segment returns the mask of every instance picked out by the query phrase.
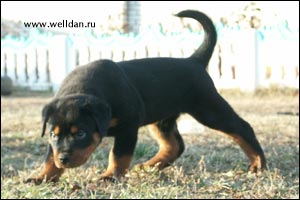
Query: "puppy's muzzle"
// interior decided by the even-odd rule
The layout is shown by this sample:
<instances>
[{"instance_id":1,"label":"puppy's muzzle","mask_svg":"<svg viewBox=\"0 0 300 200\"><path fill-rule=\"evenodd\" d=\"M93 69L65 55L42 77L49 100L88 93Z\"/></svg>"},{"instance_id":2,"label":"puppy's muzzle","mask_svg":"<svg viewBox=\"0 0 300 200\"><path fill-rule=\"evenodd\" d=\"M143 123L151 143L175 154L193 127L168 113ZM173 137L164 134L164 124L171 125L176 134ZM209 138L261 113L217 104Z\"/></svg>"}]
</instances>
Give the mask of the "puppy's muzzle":
<instances>
[{"instance_id":1,"label":"puppy's muzzle","mask_svg":"<svg viewBox=\"0 0 300 200\"><path fill-rule=\"evenodd\" d=\"M70 154L68 153L62 153L59 155L59 159L60 161L63 165L67 165L70 161Z\"/></svg>"}]
</instances>

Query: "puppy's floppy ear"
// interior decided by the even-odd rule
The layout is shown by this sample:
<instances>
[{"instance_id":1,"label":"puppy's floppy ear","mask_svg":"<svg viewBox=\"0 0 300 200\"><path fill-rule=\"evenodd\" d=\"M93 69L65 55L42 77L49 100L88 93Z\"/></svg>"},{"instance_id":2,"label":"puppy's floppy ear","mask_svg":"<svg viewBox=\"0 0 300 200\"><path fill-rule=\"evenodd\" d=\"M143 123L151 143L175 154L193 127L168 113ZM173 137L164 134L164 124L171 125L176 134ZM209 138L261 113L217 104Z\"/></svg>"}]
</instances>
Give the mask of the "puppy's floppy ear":
<instances>
[{"instance_id":1,"label":"puppy's floppy ear","mask_svg":"<svg viewBox=\"0 0 300 200\"><path fill-rule=\"evenodd\" d=\"M55 109L55 105L54 102L52 102L50 103L45 106L44 107L42 111L42 118L43 124L41 137L43 137L45 133L46 127L46 125L49 119L50 115L54 113Z\"/></svg>"},{"instance_id":2,"label":"puppy's floppy ear","mask_svg":"<svg viewBox=\"0 0 300 200\"><path fill-rule=\"evenodd\" d=\"M91 113L97 125L98 130L102 138L107 134L107 132L111 118L111 109L109 105L103 101L95 97L88 97L84 104L84 109L90 113Z\"/></svg>"}]
</instances>

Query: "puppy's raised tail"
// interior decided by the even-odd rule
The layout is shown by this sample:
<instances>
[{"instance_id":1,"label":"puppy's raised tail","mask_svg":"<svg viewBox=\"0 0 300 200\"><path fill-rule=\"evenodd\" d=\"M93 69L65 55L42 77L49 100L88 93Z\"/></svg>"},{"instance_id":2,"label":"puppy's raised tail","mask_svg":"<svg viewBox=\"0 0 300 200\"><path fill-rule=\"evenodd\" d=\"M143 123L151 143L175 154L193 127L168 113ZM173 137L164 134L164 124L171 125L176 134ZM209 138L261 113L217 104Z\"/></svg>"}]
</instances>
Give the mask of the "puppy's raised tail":
<instances>
[{"instance_id":1,"label":"puppy's raised tail","mask_svg":"<svg viewBox=\"0 0 300 200\"><path fill-rule=\"evenodd\" d=\"M200 61L206 68L208 64L213 52L217 39L217 35L215 27L211 19L205 14L201 12L193 10L184 10L175 15L175 16L192 18L198 21L202 26L204 30L205 34L203 42L199 48L191 55L191 58L193 58L199 61Z\"/></svg>"}]
</instances>

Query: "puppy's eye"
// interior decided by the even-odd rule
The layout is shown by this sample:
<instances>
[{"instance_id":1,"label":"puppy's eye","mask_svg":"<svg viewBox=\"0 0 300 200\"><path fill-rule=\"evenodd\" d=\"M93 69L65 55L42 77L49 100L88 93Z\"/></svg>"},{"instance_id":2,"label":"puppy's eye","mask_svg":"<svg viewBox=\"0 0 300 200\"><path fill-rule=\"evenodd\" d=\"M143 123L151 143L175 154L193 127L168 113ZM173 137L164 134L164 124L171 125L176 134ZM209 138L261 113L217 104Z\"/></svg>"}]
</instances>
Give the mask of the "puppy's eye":
<instances>
[{"instance_id":1,"label":"puppy's eye","mask_svg":"<svg viewBox=\"0 0 300 200\"><path fill-rule=\"evenodd\" d=\"M86 134L87 133L83 130L79 130L75 135L75 139L77 140L81 140L85 138Z\"/></svg>"}]
</instances>

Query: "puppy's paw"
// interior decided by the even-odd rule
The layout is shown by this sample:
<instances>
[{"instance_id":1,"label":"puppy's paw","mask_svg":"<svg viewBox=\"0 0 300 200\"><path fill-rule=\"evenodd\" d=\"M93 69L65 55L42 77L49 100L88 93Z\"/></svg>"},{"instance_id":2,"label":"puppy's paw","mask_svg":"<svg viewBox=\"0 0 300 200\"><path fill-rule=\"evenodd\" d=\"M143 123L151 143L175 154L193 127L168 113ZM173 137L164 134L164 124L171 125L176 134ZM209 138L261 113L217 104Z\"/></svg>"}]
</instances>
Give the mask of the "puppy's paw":
<instances>
[{"instance_id":1,"label":"puppy's paw","mask_svg":"<svg viewBox=\"0 0 300 200\"><path fill-rule=\"evenodd\" d=\"M109 182L114 183L118 180L112 176L100 176L100 181Z\"/></svg>"},{"instance_id":2,"label":"puppy's paw","mask_svg":"<svg viewBox=\"0 0 300 200\"><path fill-rule=\"evenodd\" d=\"M24 183L34 183L35 185L39 185L43 183L44 182L50 182L55 183L59 181L59 177L55 177L49 178L47 176L43 175L40 176L32 178L29 178L24 181Z\"/></svg>"},{"instance_id":3,"label":"puppy's paw","mask_svg":"<svg viewBox=\"0 0 300 200\"><path fill-rule=\"evenodd\" d=\"M43 181L43 179L41 178L29 178L25 180L24 183L34 183L36 185L40 185Z\"/></svg>"},{"instance_id":4,"label":"puppy's paw","mask_svg":"<svg viewBox=\"0 0 300 200\"><path fill-rule=\"evenodd\" d=\"M142 163L138 164L137 164L132 168L135 170L141 170L145 168L145 165Z\"/></svg>"},{"instance_id":5,"label":"puppy's paw","mask_svg":"<svg viewBox=\"0 0 300 200\"><path fill-rule=\"evenodd\" d=\"M259 156L258 155L254 161L253 161L249 167L249 171L252 173L259 173L257 172L262 171L267 170L266 163L265 159L263 157L263 159Z\"/></svg>"},{"instance_id":6,"label":"puppy's paw","mask_svg":"<svg viewBox=\"0 0 300 200\"><path fill-rule=\"evenodd\" d=\"M145 163L141 163L134 166L135 171L136 170L140 170L149 171L157 170L161 169L161 164L162 166L161 162L154 163L150 163L146 162Z\"/></svg>"},{"instance_id":7,"label":"puppy's paw","mask_svg":"<svg viewBox=\"0 0 300 200\"><path fill-rule=\"evenodd\" d=\"M110 171L107 171L101 174L100 176L100 180L106 182L112 182L112 183L116 182L117 179L114 177L114 173L113 172L109 170Z\"/></svg>"}]
</instances>

